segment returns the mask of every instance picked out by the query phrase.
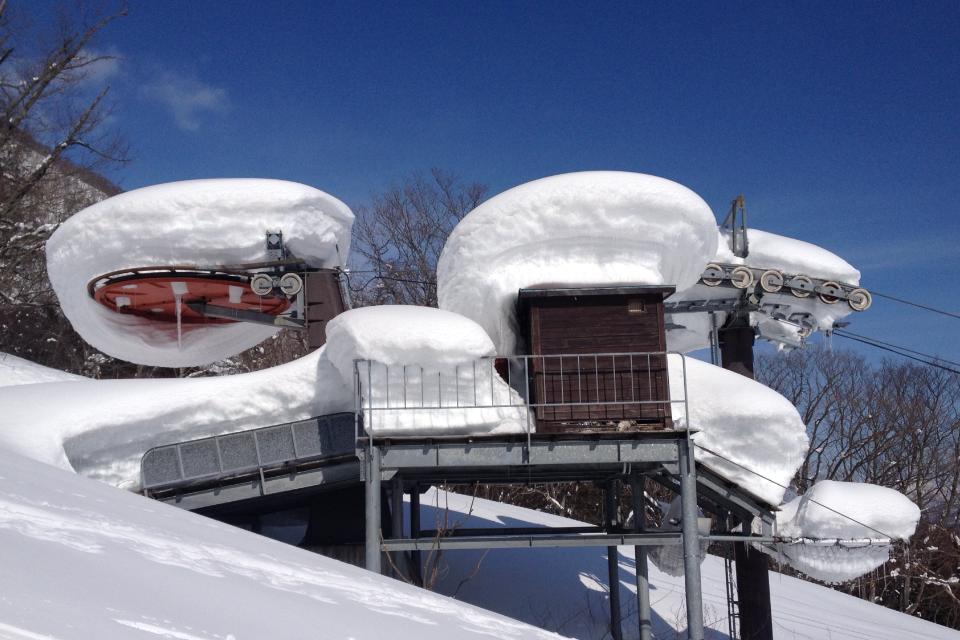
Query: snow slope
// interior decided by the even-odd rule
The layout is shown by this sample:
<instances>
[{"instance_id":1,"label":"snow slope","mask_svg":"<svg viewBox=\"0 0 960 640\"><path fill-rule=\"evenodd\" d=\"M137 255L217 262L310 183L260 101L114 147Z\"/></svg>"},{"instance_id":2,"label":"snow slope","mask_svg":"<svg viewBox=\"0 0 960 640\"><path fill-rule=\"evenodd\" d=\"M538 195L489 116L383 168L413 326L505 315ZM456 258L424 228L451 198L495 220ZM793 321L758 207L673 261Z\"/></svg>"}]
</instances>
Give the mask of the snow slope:
<instances>
[{"instance_id":1,"label":"snow slope","mask_svg":"<svg viewBox=\"0 0 960 640\"><path fill-rule=\"evenodd\" d=\"M185 265L212 266L265 261L265 231L282 231L285 245L298 257L317 267L342 266L348 255L353 214L342 201L309 186L285 181L260 179L217 179L187 181L153 186L123 193L88 207L66 220L46 243L48 273L64 313L78 333L91 345L110 355L140 364L174 367L203 365L239 353L276 333L276 328L244 323L182 326L182 349L178 345L178 334L175 322L160 323L133 315L116 313L93 301L86 288L91 279L113 271L138 267Z\"/></svg>"},{"instance_id":2,"label":"snow slope","mask_svg":"<svg viewBox=\"0 0 960 640\"><path fill-rule=\"evenodd\" d=\"M22 358L6 353L0 353L0 387L13 385L32 384L52 382L83 381L89 381L89 379L82 376L72 374L38 364Z\"/></svg>"},{"instance_id":3,"label":"snow slope","mask_svg":"<svg viewBox=\"0 0 960 640\"><path fill-rule=\"evenodd\" d=\"M462 638L549 638L558 637L527 625L369 572L44 465L0 449L0 638L11 640L110 640L159 637L180 640L231 640L339 638L416 640Z\"/></svg>"},{"instance_id":4,"label":"snow slope","mask_svg":"<svg viewBox=\"0 0 960 640\"><path fill-rule=\"evenodd\" d=\"M609 610L606 548L596 549L510 549L506 550L445 552L448 571L437 587L441 593L456 594L458 599L582 640L608 639ZM958 640L959 632L807 582L771 572L770 579L775 640ZM421 522L433 523L449 509L452 521L471 527L568 526L583 524L570 519L470 497L431 491L421 499ZM651 565L649 569L655 638L678 638L685 628L684 578L667 576ZM727 639L726 598L723 560L709 554L702 566L704 611L708 639ZM625 639L637 638L633 547L619 548L619 572Z\"/></svg>"}]
</instances>

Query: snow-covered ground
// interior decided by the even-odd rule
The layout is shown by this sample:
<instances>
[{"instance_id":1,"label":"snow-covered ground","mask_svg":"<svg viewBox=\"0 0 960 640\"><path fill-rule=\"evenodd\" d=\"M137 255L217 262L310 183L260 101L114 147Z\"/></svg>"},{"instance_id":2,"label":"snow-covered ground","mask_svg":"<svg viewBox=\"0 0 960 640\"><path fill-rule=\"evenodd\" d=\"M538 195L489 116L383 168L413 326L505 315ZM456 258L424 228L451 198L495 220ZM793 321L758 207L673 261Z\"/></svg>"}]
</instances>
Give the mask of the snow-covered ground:
<instances>
[{"instance_id":1,"label":"snow-covered ground","mask_svg":"<svg viewBox=\"0 0 960 640\"><path fill-rule=\"evenodd\" d=\"M84 381L89 379L38 364L33 362L10 354L0 353L0 387L16 385L44 383L51 382Z\"/></svg>"},{"instance_id":2,"label":"snow-covered ground","mask_svg":"<svg viewBox=\"0 0 960 640\"><path fill-rule=\"evenodd\" d=\"M314 554L0 450L0 640L109 640L151 638L190 640L398 639L547 638L556 636L516 621Z\"/></svg>"},{"instance_id":3,"label":"snow-covered ground","mask_svg":"<svg viewBox=\"0 0 960 640\"><path fill-rule=\"evenodd\" d=\"M183 640L311 639L316 638L555 638L522 622L585 640L605 638L608 610L605 549L494 550L481 559L481 552L452 552L445 555L448 570L436 587L440 594L455 595L459 602L99 483L22 457L0 448L0 637L5 640L66 640L156 638ZM857 640L956 639L959 633L801 580L771 574L775 639ZM502 504L431 491L422 503L422 521L428 526L449 507L453 520L479 527L572 525L571 520ZM654 630L659 638L676 638L684 628L683 581L650 567ZM708 638L726 638L725 599L722 560L709 555L702 568ZM621 548L619 562L626 637L636 638L632 548Z\"/></svg>"},{"instance_id":4,"label":"snow-covered ground","mask_svg":"<svg viewBox=\"0 0 960 640\"><path fill-rule=\"evenodd\" d=\"M582 640L608 638L609 609L606 548L594 549L512 549L506 550L446 552L448 571L438 585L440 593L457 594L458 599ZM905 640L909 639L958 640L960 633L809 582L771 572L770 579L775 640ZM574 520L465 496L432 492L422 497L421 520L428 527L448 509L452 520L468 527L577 526ZM666 575L649 565L653 630L658 639L685 637L684 578ZM708 554L702 568L704 617L708 627L705 637L717 640L727 638L725 579L723 559ZM637 627L633 547L619 548L619 573L625 638L637 638Z\"/></svg>"}]
</instances>

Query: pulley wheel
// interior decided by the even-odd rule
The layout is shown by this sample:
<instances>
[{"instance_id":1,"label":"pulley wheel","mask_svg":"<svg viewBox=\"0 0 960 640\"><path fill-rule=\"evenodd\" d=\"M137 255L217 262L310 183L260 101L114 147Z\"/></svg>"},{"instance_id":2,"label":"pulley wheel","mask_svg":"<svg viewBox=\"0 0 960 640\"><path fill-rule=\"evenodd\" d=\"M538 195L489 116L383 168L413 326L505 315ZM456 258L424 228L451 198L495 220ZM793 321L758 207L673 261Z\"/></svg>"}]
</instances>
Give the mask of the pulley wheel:
<instances>
[{"instance_id":1,"label":"pulley wheel","mask_svg":"<svg viewBox=\"0 0 960 640\"><path fill-rule=\"evenodd\" d=\"M303 288L303 281L300 276L294 273L287 273L280 278L279 285L281 292L290 297L297 295Z\"/></svg>"},{"instance_id":2,"label":"pulley wheel","mask_svg":"<svg viewBox=\"0 0 960 640\"><path fill-rule=\"evenodd\" d=\"M755 280L753 274L748 268L741 266L737 266L731 272L731 282L733 286L739 289L745 289L751 286Z\"/></svg>"},{"instance_id":3,"label":"pulley wheel","mask_svg":"<svg viewBox=\"0 0 960 640\"><path fill-rule=\"evenodd\" d=\"M827 304L836 304L841 298L826 292L820 292L818 295L821 301ZM839 284L835 282L829 281L821 285L820 289L825 289L829 291L841 292L842 290Z\"/></svg>"},{"instance_id":4,"label":"pulley wheel","mask_svg":"<svg viewBox=\"0 0 960 640\"><path fill-rule=\"evenodd\" d=\"M766 293L775 293L781 290L785 282L783 274L777 270L767 270L760 275L759 282L760 286Z\"/></svg>"},{"instance_id":5,"label":"pulley wheel","mask_svg":"<svg viewBox=\"0 0 960 640\"><path fill-rule=\"evenodd\" d=\"M801 275L797 275L786 284L790 287L791 292L795 297L804 298L809 297L813 290L813 284L811 278Z\"/></svg>"},{"instance_id":6,"label":"pulley wheel","mask_svg":"<svg viewBox=\"0 0 960 640\"><path fill-rule=\"evenodd\" d=\"M250 281L250 289L257 295L263 297L272 293L273 289L273 280L269 275L261 273L252 277Z\"/></svg>"},{"instance_id":7,"label":"pulley wheel","mask_svg":"<svg viewBox=\"0 0 960 640\"><path fill-rule=\"evenodd\" d=\"M870 307L872 303L872 296L868 291L862 288L857 288L848 293L848 305L855 311L864 311Z\"/></svg>"},{"instance_id":8,"label":"pulley wheel","mask_svg":"<svg viewBox=\"0 0 960 640\"><path fill-rule=\"evenodd\" d=\"M700 280L704 285L712 287L717 286L723 281L723 270L718 264L711 263L706 266Z\"/></svg>"}]
</instances>

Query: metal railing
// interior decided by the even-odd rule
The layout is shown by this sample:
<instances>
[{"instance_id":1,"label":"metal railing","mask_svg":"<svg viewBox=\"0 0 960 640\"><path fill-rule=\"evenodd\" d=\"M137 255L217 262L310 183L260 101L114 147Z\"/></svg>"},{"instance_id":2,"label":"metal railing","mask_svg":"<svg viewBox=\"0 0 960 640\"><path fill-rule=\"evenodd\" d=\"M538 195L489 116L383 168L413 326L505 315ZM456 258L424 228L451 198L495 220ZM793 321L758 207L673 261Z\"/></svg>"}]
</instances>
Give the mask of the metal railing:
<instances>
[{"instance_id":1,"label":"metal railing","mask_svg":"<svg viewBox=\"0 0 960 640\"><path fill-rule=\"evenodd\" d=\"M530 434L536 430L536 424L550 422L588 426L601 424L620 426L670 420L673 405L683 405L683 415L687 417L687 381L685 356L680 352L650 352L501 356L482 358L469 363L441 368L429 368L418 365L390 365L368 360L356 360L354 364L354 384L357 419L355 430L358 439L363 437L362 428L374 435L392 438L455 435L478 435L486 427L513 426L512 431ZM672 397L668 360L673 360L674 376L682 379L682 397Z\"/></svg>"},{"instance_id":2,"label":"metal railing","mask_svg":"<svg viewBox=\"0 0 960 640\"><path fill-rule=\"evenodd\" d=\"M148 490L190 484L201 481L252 474L286 466L337 456L351 455L355 454L355 414L346 412L260 428L155 447L147 451L141 459L141 489Z\"/></svg>"}]
</instances>

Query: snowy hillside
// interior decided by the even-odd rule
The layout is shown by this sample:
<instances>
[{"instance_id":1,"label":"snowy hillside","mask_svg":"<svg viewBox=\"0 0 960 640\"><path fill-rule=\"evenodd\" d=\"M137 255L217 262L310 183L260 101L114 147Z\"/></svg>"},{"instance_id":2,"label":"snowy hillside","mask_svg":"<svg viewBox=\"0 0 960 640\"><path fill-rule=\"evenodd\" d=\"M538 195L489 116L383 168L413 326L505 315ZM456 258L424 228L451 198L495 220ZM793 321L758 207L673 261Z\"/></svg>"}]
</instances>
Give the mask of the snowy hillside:
<instances>
[{"instance_id":1,"label":"snowy hillside","mask_svg":"<svg viewBox=\"0 0 960 640\"><path fill-rule=\"evenodd\" d=\"M217 522L0 450L0 639L6 640L106 640L134 638L173 638L179 640L228 640L346 638L440 639L465 638L547 638L555 636L518 622Z\"/></svg>"},{"instance_id":2,"label":"snowy hillside","mask_svg":"<svg viewBox=\"0 0 960 640\"><path fill-rule=\"evenodd\" d=\"M546 638L555 636L501 616L505 615L585 640L602 639L607 633L606 550L493 550L481 560L479 573L465 580L477 564L480 552L447 553L450 570L437 587L442 594L456 594L464 604L84 478L0 450L0 634L3 640L174 638L181 640L222 640L318 638ZM803 581L774 574L771 578L776 639L811 638L897 640L911 638L954 639L958 633ZM673 639L683 627L683 583L650 567L656 637ZM571 520L477 499L471 516L459 518L470 526L569 525ZM708 638L726 638L725 601L722 560L709 556L702 569ZM620 562L626 638L636 637L632 548L622 548ZM437 492L424 497L421 516L426 524L437 518ZM444 503L454 512L468 512L471 499L450 494Z\"/></svg>"},{"instance_id":3,"label":"snowy hillside","mask_svg":"<svg viewBox=\"0 0 960 640\"><path fill-rule=\"evenodd\" d=\"M446 556L450 569L437 588L441 593L457 593L458 599L570 636L586 640L609 638L609 621L606 548L588 549L520 549L492 550L481 559L482 551L447 552ZM775 640L905 640L909 639L958 640L958 632L808 582L771 572L770 581ZM446 509L455 514L450 520L471 527L572 526L582 524L569 519L479 499L473 501L470 516L471 497L432 492L421 499L421 521L430 524ZM664 574L651 565L649 569L654 637L676 639L685 628L684 579ZM702 566L704 613L707 639L728 639L727 628L724 565L721 558L709 555ZM634 561L633 547L621 547L619 563L625 638L637 638ZM463 581L475 571L478 561L480 568L473 577Z\"/></svg>"}]
</instances>

